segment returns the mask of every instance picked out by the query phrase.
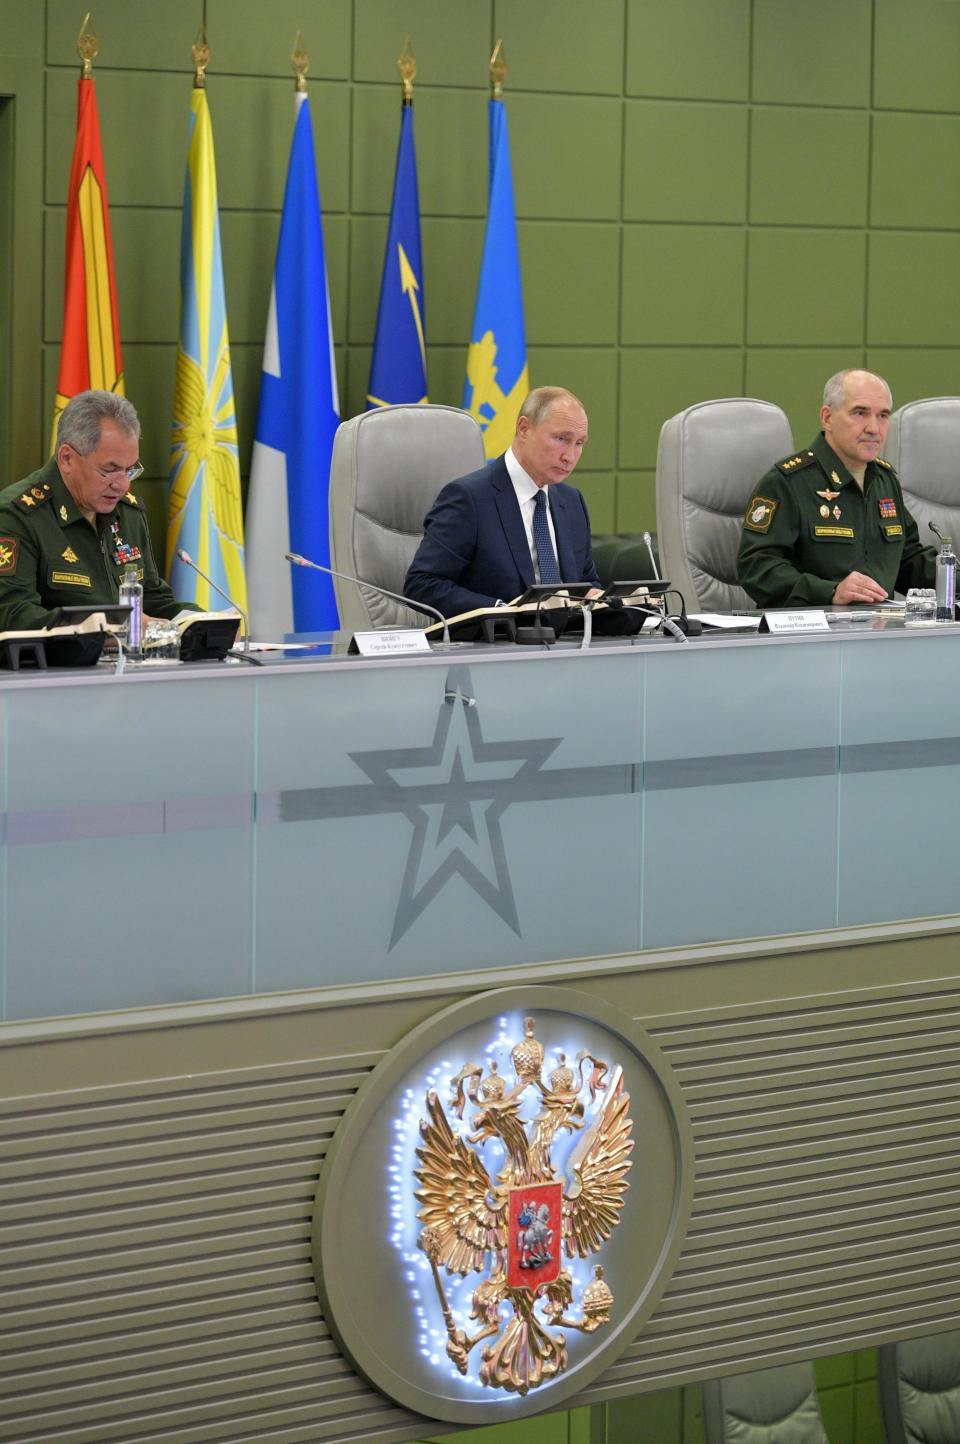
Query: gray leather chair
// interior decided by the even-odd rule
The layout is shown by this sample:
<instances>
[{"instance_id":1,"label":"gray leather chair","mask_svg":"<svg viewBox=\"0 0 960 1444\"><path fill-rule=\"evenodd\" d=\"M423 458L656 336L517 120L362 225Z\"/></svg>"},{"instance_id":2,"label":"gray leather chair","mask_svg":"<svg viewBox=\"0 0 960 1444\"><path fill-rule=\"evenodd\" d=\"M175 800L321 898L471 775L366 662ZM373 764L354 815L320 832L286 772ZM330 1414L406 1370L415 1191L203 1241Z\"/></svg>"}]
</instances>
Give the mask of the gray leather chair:
<instances>
[{"instance_id":1,"label":"gray leather chair","mask_svg":"<svg viewBox=\"0 0 960 1444\"><path fill-rule=\"evenodd\" d=\"M703 1425L706 1444L829 1444L822 1422L813 1367L810 1363L800 1363L707 1382L703 1386Z\"/></svg>"},{"instance_id":2,"label":"gray leather chair","mask_svg":"<svg viewBox=\"0 0 960 1444\"><path fill-rule=\"evenodd\" d=\"M447 481L482 467L485 459L481 428L467 412L437 405L400 405L365 412L341 424L335 436L330 473L329 500L331 567L401 594L406 573L423 533L423 519L441 488ZM336 578L335 591L342 629L352 631L382 627L431 625L423 615Z\"/></svg>"},{"instance_id":3,"label":"gray leather chair","mask_svg":"<svg viewBox=\"0 0 960 1444\"><path fill-rule=\"evenodd\" d=\"M777 461L795 449L790 426L784 412L772 403L746 398L708 400L681 411L665 423L660 433L656 474L657 525L662 575L683 593L688 609L727 611L752 607L752 601L736 581L736 562L743 517L761 476Z\"/></svg>"},{"instance_id":4,"label":"gray leather chair","mask_svg":"<svg viewBox=\"0 0 960 1444\"><path fill-rule=\"evenodd\" d=\"M888 1444L957 1444L960 1439L960 1330L908 1340L881 1347L878 1353L878 1384L884 1432Z\"/></svg>"},{"instance_id":5,"label":"gray leather chair","mask_svg":"<svg viewBox=\"0 0 960 1444\"><path fill-rule=\"evenodd\" d=\"M937 545L928 525L932 520L945 535L950 535L960 545L960 397L939 397L911 402L898 409L891 418L885 455L897 471L903 487L906 504L918 524L921 541L926 545Z\"/></svg>"}]
</instances>

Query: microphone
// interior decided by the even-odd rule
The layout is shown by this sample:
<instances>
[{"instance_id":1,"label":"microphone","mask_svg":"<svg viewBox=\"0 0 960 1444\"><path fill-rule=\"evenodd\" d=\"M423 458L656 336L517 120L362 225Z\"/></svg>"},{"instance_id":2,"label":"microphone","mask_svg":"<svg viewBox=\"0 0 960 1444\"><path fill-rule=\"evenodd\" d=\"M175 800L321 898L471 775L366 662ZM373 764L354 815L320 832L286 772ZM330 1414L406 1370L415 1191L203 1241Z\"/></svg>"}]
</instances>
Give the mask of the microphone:
<instances>
[{"instance_id":1,"label":"microphone","mask_svg":"<svg viewBox=\"0 0 960 1444\"><path fill-rule=\"evenodd\" d=\"M654 578L659 581L662 580L657 564L652 546L652 537L650 531L648 530L642 534L645 545L652 565Z\"/></svg>"},{"instance_id":2,"label":"microphone","mask_svg":"<svg viewBox=\"0 0 960 1444\"><path fill-rule=\"evenodd\" d=\"M943 536L938 527L932 521L928 521L928 526L932 533L936 535L941 542L943 541Z\"/></svg>"},{"instance_id":3,"label":"microphone","mask_svg":"<svg viewBox=\"0 0 960 1444\"><path fill-rule=\"evenodd\" d=\"M189 567L211 586L217 593L227 601L228 605L238 612L243 620L244 632L242 651L246 660L251 660L249 656L249 645L250 629L248 616L224 590L205 573L199 567L183 548L177 550L176 555L179 560Z\"/></svg>"},{"instance_id":4,"label":"microphone","mask_svg":"<svg viewBox=\"0 0 960 1444\"><path fill-rule=\"evenodd\" d=\"M449 628L447 618L438 610L426 604L413 600L384 588L314 561L292 552L286 552L285 557L291 564L316 570L351 583L359 588L366 588L376 594L398 602L413 610L428 614L441 622L443 629L442 642L450 643Z\"/></svg>"}]
</instances>

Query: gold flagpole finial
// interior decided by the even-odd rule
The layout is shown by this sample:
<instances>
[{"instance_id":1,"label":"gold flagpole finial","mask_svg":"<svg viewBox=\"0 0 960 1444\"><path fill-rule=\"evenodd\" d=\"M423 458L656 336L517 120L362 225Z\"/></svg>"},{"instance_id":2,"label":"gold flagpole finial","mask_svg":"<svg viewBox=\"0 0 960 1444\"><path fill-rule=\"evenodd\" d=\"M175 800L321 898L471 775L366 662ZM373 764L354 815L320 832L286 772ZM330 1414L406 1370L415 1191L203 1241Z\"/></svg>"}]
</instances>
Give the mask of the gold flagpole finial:
<instances>
[{"instance_id":1,"label":"gold flagpole finial","mask_svg":"<svg viewBox=\"0 0 960 1444\"><path fill-rule=\"evenodd\" d=\"M491 89L491 98L502 101L503 95L503 81L507 72L506 58L502 40L498 39L491 57L489 66Z\"/></svg>"},{"instance_id":2,"label":"gold flagpole finial","mask_svg":"<svg viewBox=\"0 0 960 1444\"><path fill-rule=\"evenodd\" d=\"M407 106L413 104L413 84L417 71L417 64L411 41L411 37L407 35L400 55L397 59L397 68L401 78L403 93L403 104Z\"/></svg>"},{"instance_id":3,"label":"gold flagpole finial","mask_svg":"<svg viewBox=\"0 0 960 1444\"><path fill-rule=\"evenodd\" d=\"M194 88L205 88L205 74L210 58L210 49L206 36L205 25L201 21L192 49L192 54L194 66Z\"/></svg>"},{"instance_id":4,"label":"gold flagpole finial","mask_svg":"<svg viewBox=\"0 0 960 1444\"><path fill-rule=\"evenodd\" d=\"M92 77L93 71L93 61L99 52L99 40L91 20L91 14L87 11L76 42L76 48L82 62L82 77Z\"/></svg>"},{"instance_id":5,"label":"gold flagpole finial","mask_svg":"<svg viewBox=\"0 0 960 1444\"><path fill-rule=\"evenodd\" d=\"M306 76L309 66L309 57L304 48L302 32L298 29L294 42L294 46L290 56L291 63L295 76L295 92L306 92L307 88Z\"/></svg>"}]
</instances>

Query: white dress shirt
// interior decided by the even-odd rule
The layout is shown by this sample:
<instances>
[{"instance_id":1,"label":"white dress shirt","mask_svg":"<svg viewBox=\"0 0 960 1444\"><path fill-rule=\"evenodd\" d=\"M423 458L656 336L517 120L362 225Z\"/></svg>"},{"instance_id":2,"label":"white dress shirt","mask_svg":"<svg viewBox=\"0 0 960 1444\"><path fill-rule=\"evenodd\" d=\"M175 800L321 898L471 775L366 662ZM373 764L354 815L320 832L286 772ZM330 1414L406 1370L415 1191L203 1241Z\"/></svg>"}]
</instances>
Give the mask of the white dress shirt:
<instances>
[{"instance_id":1,"label":"white dress shirt","mask_svg":"<svg viewBox=\"0 0 960 1444\"><path fill-rule=\"evenodd\" d=\"M535 580L538 584L541 580L540 570L533 535L533 521L537 492L541 490L515 457L511 447L504 453L504 459L519 505L534 568ZM548 526L555 556L557 556L556 535L550 506L548 487L543 487L546 494L546 513Z\"/></svg>"}]
</instances>

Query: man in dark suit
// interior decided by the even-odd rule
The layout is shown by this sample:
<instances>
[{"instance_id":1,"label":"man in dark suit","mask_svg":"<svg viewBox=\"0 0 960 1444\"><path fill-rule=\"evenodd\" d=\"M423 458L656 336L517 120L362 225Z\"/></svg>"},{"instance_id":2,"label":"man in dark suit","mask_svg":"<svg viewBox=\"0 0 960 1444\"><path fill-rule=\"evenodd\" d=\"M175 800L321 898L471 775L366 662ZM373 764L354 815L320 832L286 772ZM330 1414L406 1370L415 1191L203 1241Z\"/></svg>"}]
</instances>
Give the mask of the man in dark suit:
<instances>
[{"instance_id":1,"label":"man in dark suit","mask_svg":"<svg viewBox=\"0 0 960 1444\"><path fill-rule=\"evenodd\" d=\"M580 459L588 434L587 414L578 399L565 389L544 386L531 392L522 405L512 446L489 466L444 485L424 522L425 534L405 578L404 594L435 607L448 617L511 601L536 582L599 582L592 558L589 517L581 492L565 483Z\"/></svg>"}]
</instances>

